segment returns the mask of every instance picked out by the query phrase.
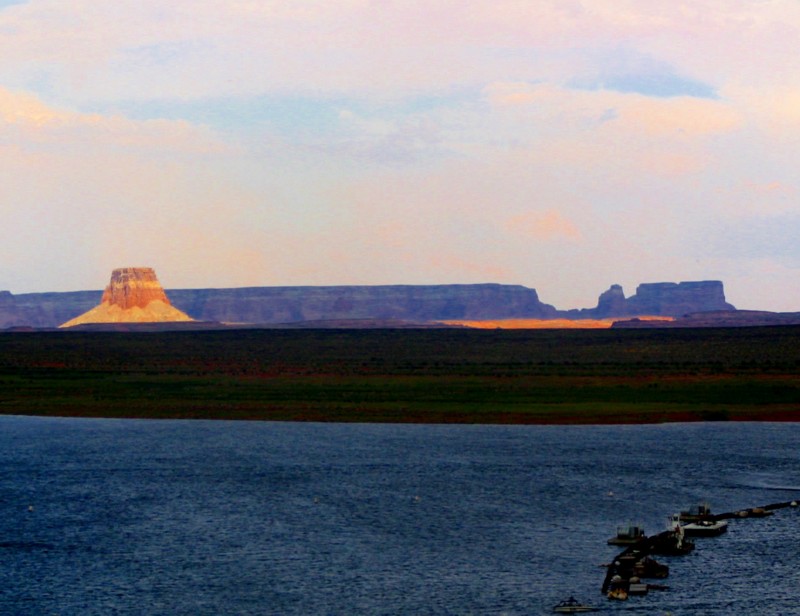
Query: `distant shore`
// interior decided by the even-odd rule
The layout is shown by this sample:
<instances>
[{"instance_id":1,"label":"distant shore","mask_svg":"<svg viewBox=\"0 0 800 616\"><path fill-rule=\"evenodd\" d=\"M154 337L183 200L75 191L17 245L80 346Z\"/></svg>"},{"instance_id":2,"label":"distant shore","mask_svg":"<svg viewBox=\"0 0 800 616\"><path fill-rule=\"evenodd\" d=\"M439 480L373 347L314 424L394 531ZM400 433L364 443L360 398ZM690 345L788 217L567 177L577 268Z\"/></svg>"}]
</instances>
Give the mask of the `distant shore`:
<instances>
[{"instance_id":1,"label":"distant shore","mask_svg":"<svg viewBox=\"0 0 800 616\"><path fill-rule=\"evenodd\" d=\"M614 323L619 322L621 318L592 319L507 319L485 320L444 320L439 323L451 326L460 326L478 329L610 329ZM641 316L637 318L641 321L656 321L660 323L671 322L676 320L672 317L661 317Z\"/></svg>"},{"instance_id":2,"label":"distant shore","mask_svg":"<svg viewBox=\"0 0 800 616\"><path fill-rule=\"evenodd\" d=\"M523 330L436 329L422 330L243 330L131 333L87 332L0 333L0 413L50 416L418 423L555 424L619 424L703 421L800 421L800 326L762 328Z\"/></svg>"}]
</instances>

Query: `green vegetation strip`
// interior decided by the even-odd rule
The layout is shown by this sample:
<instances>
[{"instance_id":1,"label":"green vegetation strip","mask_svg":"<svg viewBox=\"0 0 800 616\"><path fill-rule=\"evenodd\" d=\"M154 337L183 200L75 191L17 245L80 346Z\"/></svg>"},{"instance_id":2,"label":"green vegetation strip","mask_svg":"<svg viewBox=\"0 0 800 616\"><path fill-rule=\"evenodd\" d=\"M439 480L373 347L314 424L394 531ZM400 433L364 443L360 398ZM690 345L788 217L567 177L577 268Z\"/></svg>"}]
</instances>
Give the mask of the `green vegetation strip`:
<instances>
[{"instance_id":1,"label":"green vegetation strip","mask_svg":"<svg viewBox=\"0 0 800 616\"><path fill-rule=\"evenodd\" d=\"M629 423L704 420L800 420L800 327L676 330L254 330L154 333L110 333L56 332L0 334L0 413L29 415L342 421L500 423Z\"/></svg>"}]
</instances>

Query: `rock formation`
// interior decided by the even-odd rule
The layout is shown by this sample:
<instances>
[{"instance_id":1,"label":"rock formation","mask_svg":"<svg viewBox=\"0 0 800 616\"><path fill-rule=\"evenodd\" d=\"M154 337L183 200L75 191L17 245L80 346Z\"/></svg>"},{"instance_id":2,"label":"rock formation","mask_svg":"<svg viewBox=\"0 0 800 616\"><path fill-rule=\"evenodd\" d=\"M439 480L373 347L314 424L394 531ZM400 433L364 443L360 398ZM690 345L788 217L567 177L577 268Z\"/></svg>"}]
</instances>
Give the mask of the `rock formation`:
<instances>
[{"instance_id":1,"label":"rock formation","mask_svg":"<svg viewBox=\"0 0 800 616\"><path fill-rule=\"evenodd\" d=\"M64 323L59 327L68 327L91 323L139 323L162 322L178 322L193 321L191 317L171 305L152 268L137 267L115 269L112 273L110 282L103 293L100 305Z\"/></svg>"},{"instance_id":2,"label":"rock formation","mask_svg":"<svg viewBox=\"0 0 800 616\"><path fill-rule=\"evenodd\" d=\"M675 283L666 282L662 283L645 283L638 286L635 295L627 300L627 310L630 315L645 315L682 316L689 313L715 311L735 310L734 306L725 301L723 285L722 281L696 281Z\"/></svg>"},{"instance_id":3,"label":"rock formation","mask_svg":"<svg viewBox=\"0 0 800 616\"><path fill-rule=\"evenodd\" d=\"M169 301L150 268L128 268L115 271L106 292L89 291L13 294L0 291L0 328L21 327L49 328L64 324L85 323L90 318L101 323L159 321L186 320L263 325L314 323L318 325L349 322L356 326L359 321L377 323L402 322L420 324L433 321L525 319L585 319L630 318L638 316L659 316L680 317L689 313L736 310L725 301L723 285L718 281L640 284L634 296L626 299L621 285L613 285L600 296L596 308L562 311L540 301L536 290L525 286L500 284L265 287L169 290Z\"/></svg>"},{"instance_id":4,"label":"rock formation","mask_svg":"<svg viewBox=\"0 0 800 616\"><path fill-rule=\"evenodd\" d=\"M597 308L595 310L595 318L604 318L618 316L622 314L626 314L626 299L624 295L623 289L619 284L614 284L606 291L599 296Z\"/></svg>"},{"instance_id":5,"label":"rock formation","mask_svg":"<svg viewBox=\"0 0 800 616\"><path fill-rule=\"evenodd\" d=\"M22 325L24 325L24 318L19 309L16 303L15 298L9 291L0 291L0 328L7 328Z\"/></svg>"},{"instance_id":6,"label":"rock formation","mask_svg":"<svg viewBox=\"0 0 800 616\"><path fill-rule=\"evenodd\" d=\"M489 284L464 284L460 285L396 285L305 287L264 287L167 290L172 305L198 320L227 323L268 324L355 320L422 322L455 319L556 318L556 308L540 301L535 289L519 285ZM12 296L21 315L18 324L41 328L55 327L96 306L106 294L99 291L77 291L58 293L30 293Z\"/></svg>"},{"instance_id":7,"label":"rock formation","mask_svg":"<svg viewBox=\"0 0 800 616\"><path fill-rule=\"evenodd\" d=\"M295 323L309 321L368 319L375 320L395 320L419 322L450 319L535 318L553 318L556 312L555 308L540 301L534 289L516 285L486 284L460 285L398 285L307 287L258 287L231 289L182 290L169 291L175 304L197 319L233 323Z\"/></svg>"},{"instance_id":8,"label":"rock formation","mask_svg":"<svg viewBox=\"0 0 800 616\"><path fill-rule=\"evenodd\" d=\"M600 295L597 308L568 311L565 315L571 318L604 318L615 317L660 316L679 317L691 313L715 311L735 311L735 307L725 301L723 283L719 281L693 281L680 283L668 282L639 284L635 295L625 299L622 287L616 284Z\"/></svg>"},{"instance_id":9,"label":"rock formation","mask_svg":"<svg viewBox=\"0 0 800 616\"><path fill-rule=\"evenodd\" d=\"M102 290L88 291L29 293L13 295L14 303L18 316L18 321L14 324L38 328L54 328L68 320L98 305L102 296Z\"/></svg>"}]
</instances>

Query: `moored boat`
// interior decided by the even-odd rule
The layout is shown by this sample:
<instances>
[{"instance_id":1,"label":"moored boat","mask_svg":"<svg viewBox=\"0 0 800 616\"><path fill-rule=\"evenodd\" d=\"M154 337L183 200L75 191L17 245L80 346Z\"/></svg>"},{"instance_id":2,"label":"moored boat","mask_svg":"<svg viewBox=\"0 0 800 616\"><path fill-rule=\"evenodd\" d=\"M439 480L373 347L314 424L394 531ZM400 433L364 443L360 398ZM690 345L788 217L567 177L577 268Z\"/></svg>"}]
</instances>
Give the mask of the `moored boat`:
<instances>
[{"instance_id":1,"label":"moored boat","mask_svg":"<svg viewBox=\"0 0 800 616\"><path fill-rule=\"evenodd\" d=\"M678 515L679 522L693 522L708 518L712 516L711 509L707 502L689 508L688 510L682 511Z\"/></svg>"},{"instance_id":2,"label":"moored boat","mask_svg":"<svg viewBox=\"0 0 800 616\"><path fill-rule=\"evenodd\" d=\"M638 577L635 576L630 578L628 587L628 591L629 595L646 595L648 592L648 584L642 582Z\"/></svg>"},{"instance_id":3,"label":"moored boat","mask_svg":"<svg viewBox=\"0 0 800 616\"><path fill-rule=\"evenodd\" d=\"M674 556L685 555L691 552L695 546L693 542L685 538L684 528L678 520L679 514L675 514L668 519L668 531L657 536L652 545L652 552L659 555Z\"/></svg>"},{"instance_id":4,"label":"moored boat","mask_svg":"<svg viewBox=\"0 0 800 616\"><path fill-rule=\"evenodd\" d=\"M607 598L611 600L624 601L628 599L628 590L629 582L625 580L619 575L614 575L611 581L607 594Z\"/></svg>"},{"instance_id":5,"label":"moored boat","mask_svg":"<svg viewBox=\"0 0 800 616\"><path fill-rule=\"evenodd\" d=\"M684 533L689 536L701 536L699 537L717 536L727 531L728 522L724 520L698 520L698 521L687 524L683 526Z\"/></svg>"},{"instance_id":6,"label":"moored boat","mask_svg":"<svg viewBox=\"0 0 800 616\"><path fill-rule=\"evenodd\" d=\"M645 556L637 561L633 568L633 573L640 578L647 578L664 579L668 577L669 573L669 567L658 562L654 559L648 556Z\"/></svg>"},{"instance_id":7,"label":"moored boat","mask_svg":"<svg viewBox=\"0 0 800 616\"><path fill-rule=\"evenodd\" d=\"M673 535L661 538L653 544L653 553L664 556L681 556L686 555L694 550L695 544L691 541Z\"/></svg>"},{"instance_id":8,"label":"moored boat","mask_svg":"<svg viewBox=\"0 0 800 616\"><path fill-rule=\"evenodd\" d=\"M616 535L606 541L610 545L631 545L637 543L645 538L644 527L640 524L627 523L629 524L617 527Z\"/></svg>"}]
</instances>

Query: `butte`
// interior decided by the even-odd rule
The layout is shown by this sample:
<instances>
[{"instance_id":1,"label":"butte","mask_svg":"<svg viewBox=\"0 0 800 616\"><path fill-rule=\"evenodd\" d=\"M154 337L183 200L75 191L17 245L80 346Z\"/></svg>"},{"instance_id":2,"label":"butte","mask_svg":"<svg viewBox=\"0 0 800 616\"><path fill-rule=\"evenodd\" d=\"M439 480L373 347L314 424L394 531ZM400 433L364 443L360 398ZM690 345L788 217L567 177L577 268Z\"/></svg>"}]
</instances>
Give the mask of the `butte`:
<instances>
[{"instance_id":1,"label":"butte","mask_svg":"<svg viewBox=\"0 0 800 616\"><path fill-rule=\"evenodd\" d=\"M153 269L148 267L127 267L113 270L110 282L103 293L100 305L58 326L63 328L92 323L141 323L164 322L185 322L194 320L183 312L172 306L157 278Z\"/></svg>"}]
</instances>

